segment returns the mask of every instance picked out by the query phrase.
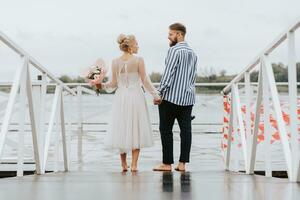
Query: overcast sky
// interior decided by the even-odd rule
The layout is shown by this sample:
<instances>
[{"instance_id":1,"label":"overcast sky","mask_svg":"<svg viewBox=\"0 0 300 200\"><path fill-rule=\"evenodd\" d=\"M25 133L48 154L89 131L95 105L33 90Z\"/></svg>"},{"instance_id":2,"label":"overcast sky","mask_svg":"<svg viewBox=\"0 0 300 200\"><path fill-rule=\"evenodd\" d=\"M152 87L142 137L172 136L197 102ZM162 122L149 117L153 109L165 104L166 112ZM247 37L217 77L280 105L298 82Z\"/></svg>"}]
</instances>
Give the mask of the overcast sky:
<instances>
[{"instance_id":1,"label":"overcast sky","mask_svg":"<svg viewBox=\"0 0 300 200\"><path fill-rule=\"evenodd\" d=\"M139 42L140 50L139 54L145 58L148 72L157 71L162 72L164 68L164 60L168 47L168 25L174 22L183 22L187 27L187 41L197 54L199 58L199 67L200 71L206 68L213 67L218 71L224 69L230 74L238 72L269 43L290 24L300 18L300 0L188 0L184 1L174 0L170 1L156 0L147 1L137 0L86 0L82 1L54 0L43 1L37 0L16 1L12 0L0 0L0 30L21 46L48 69L56 75L67 74L74 76L78 75L82 69L91 64L99 57L104 58L108 64L112 58L120 55L116 39L120 33L135 34ZM0 43L0 80L9 80L18 64L11 51L6 48L4 44Z\"/></svg>"}]
</instances>

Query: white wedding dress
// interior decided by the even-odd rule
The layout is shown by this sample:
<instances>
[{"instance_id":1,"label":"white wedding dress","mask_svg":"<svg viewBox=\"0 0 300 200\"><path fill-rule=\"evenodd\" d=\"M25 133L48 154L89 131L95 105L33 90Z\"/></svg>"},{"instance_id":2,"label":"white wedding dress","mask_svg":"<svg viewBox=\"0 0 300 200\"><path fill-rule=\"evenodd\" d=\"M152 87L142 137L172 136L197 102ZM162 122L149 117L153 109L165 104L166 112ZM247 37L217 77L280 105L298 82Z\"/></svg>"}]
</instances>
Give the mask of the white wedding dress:
<instances>
[{"instance_id":1,"label":"white wedding dress","mask_svg":"<svg viewBox=\"0 0 300 200\"><path fill-rule=\"evenodd\" d=\"M146 73L145 66L143 58L135 56L133 56L125 62L120 58L114 59L112 63L112 78L108 83L104 83L103 87L106 91L111 92L115 90L115 94L112 109L112 120L111 120L107 136L105 140L105 145L107 149L114 150L118 150L119 153L126 153L134 149L140 149L144 147L149 147L153 145L153 138L150 118L145 96L142 87L147 91L155 98L159 98L158 94Z\"/></svg>"}]
</instances>

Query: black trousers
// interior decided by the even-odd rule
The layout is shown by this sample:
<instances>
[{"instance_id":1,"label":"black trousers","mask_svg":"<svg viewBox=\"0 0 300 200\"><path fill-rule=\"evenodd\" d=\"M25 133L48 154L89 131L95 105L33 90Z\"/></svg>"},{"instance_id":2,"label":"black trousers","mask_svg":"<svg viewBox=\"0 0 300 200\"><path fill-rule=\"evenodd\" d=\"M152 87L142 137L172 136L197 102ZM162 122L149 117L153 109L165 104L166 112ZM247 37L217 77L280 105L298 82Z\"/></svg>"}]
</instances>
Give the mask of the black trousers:
<instances>
[{"instance_id":1,"label":"black trousers","mask_svg":"<svg viewBox=\"0 0 300 200\"><path fill-rule=\"evenodd\" d=\"M172 130L176 118L179 125L181 142L180 149L180 155L179 162L189 162L190 153L192 137L191 132L191 116L193 105L187 106L180 106L167 101L163 100L159 107L159 116L160 120L159 127L161 138L162 147L163 163L166 164L174 164L173 151L173 134Z\"/></svg>"}]
</instances>

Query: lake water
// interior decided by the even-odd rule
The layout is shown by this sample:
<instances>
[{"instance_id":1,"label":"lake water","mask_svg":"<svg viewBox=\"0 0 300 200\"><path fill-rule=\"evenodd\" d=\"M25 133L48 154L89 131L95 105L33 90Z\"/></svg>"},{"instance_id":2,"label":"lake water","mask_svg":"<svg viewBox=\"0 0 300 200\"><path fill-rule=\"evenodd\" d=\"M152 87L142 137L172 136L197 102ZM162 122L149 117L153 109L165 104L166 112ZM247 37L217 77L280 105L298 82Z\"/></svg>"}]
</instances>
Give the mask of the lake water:
<instances>
[{"instance_id":1,"label":"lake water","mask_svg":"<svg viewBox=\"0 0 300 200\"><path fill-rule=\"evenodd\" d=\"M71 168L89 169L93 170L93 166L102 166L104 170L119 170L119 155L105 151L103 147L103 140L107 132L107 124L110 120L113 95L102 95L98 96L82 95L82 102L83 136L82 164L78 162L77 150L78 134L77 128L78 114L78 105L77 98L66 96L64 98L66 121L73 124L67 126L67 130ZM222 136L221 132L223 119L223 99L221 95L215 94L210 95L197 95L196 104L194 105L193 114L197 117L193 121L193 138L191 156L191 163L189 167L192 170L202 170L223 169L223 158L221 148L221 142ZM152 104L152 99L147 95L147 100L151 118L153 125L153 132L155 140L155 146L142 150L140 160L140 170L148 170L161 161L161 146L158 128L158 107ZM16 157L17 126L11 125L4 153L4 160L9 158ZM279 142L272 146L273 170L285 169L285 166L280 143ZM174 148L175 160L178 160L180 143L179 130L178 125L174 125ZM28 131L25 142L26 156L28 160L32 160L32 149L30 132ZM256 168L261 170L264 166L263 160L262 145L258 145L258 149L257 164ZM47 121L49 120L51 105L53 99L53 95L48 95L47 107L44 115ZM49 170L53 167L54 137L53 133L49 156ZM3 115L3 110L6 106L6 97L0 94L0 111L2 117ZM17 122L18 116L16 111L12 118L12 122ZM239 148L238 153L239 158L241 158L241 151ZM239 161L240 170L244 162ZM33 165L25 165L29 170ZM60 156L60 161L62 164L62 156ZM8 167L1 165L2 169ZM15 105L17 110L18 104ZM27 126L27 130L31 127Z\"/></svg>"}]
</instances>

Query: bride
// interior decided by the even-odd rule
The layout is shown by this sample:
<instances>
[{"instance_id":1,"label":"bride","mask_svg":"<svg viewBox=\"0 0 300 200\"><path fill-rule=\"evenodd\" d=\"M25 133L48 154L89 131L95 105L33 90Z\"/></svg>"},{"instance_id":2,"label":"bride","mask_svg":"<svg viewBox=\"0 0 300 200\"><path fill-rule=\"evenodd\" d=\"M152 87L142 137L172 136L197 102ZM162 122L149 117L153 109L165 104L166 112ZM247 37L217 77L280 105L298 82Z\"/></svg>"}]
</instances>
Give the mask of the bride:
<instances>
[{"instance_id":1,"label":"bride","mask_svg":"<svg viewBox=\"0 0 300 200\"><path fill-rule=\"evenodd\" d=\"M112 92L116 89L113 104L113 119L111 125L111 129L108 136L107 144L109 148L119 150L120 155L122 170L127 172L127 162L126 157L128 152L132 152L131 172L137 171L137 165L140 149L144 147L149 147L153 145L152 131L148 108L142 87L146 89L152 96L155 100L159 101L160 97L157 92L146 73L145 64L143 58L135 55L133 55L138 53L138 44L135 36L121 34L117 40L122 54L120 57L113 59L111 69L112 73L112 77L110 81L106 83L100 83L100 78L98 77L91 82L99 88Z\"/></svg>"}]
</instances>

